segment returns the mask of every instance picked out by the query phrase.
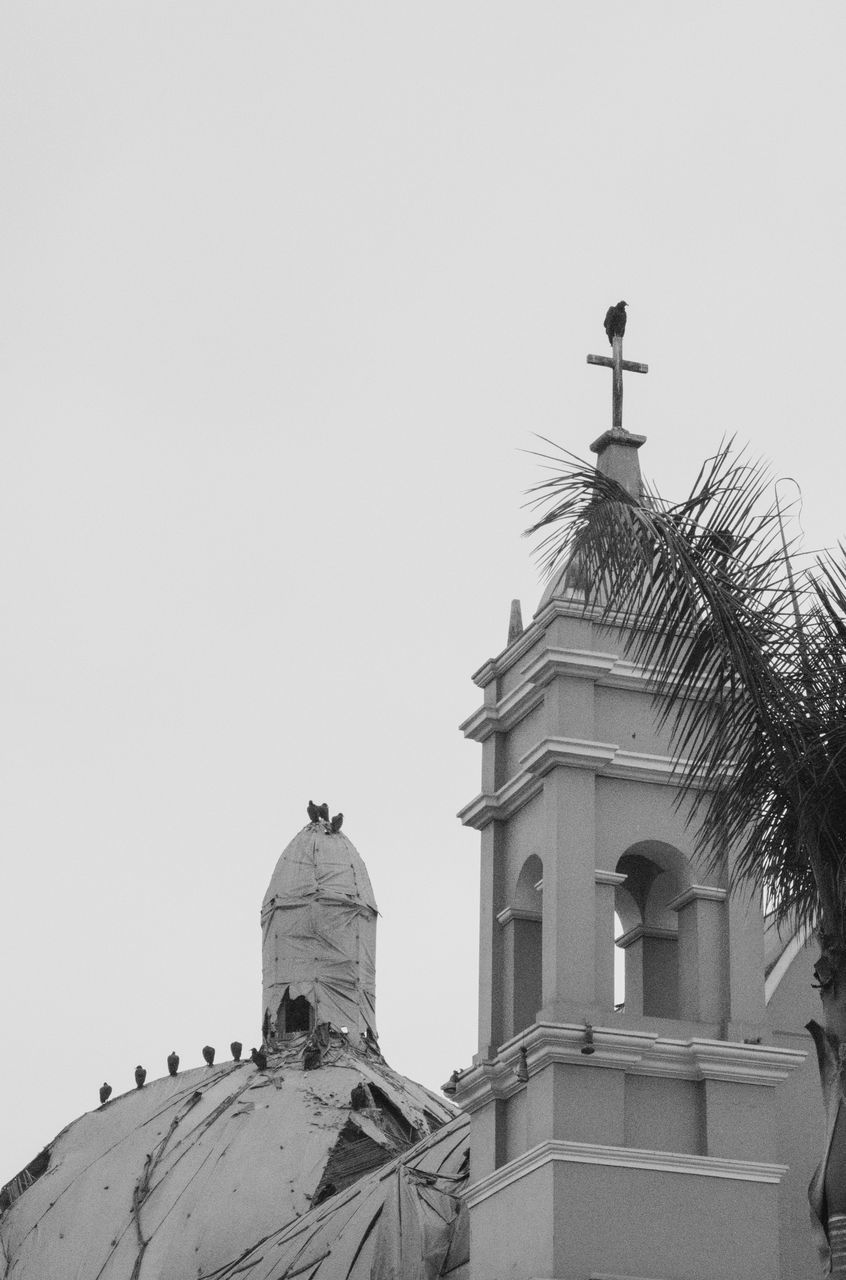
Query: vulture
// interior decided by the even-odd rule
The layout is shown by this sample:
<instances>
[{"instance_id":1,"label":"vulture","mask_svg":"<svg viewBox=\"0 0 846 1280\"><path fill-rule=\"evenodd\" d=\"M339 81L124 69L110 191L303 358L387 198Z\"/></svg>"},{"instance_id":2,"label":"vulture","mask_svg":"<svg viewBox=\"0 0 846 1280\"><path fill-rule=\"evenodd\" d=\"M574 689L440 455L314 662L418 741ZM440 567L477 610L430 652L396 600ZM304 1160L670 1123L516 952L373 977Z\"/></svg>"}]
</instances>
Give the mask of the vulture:
<instances>
[{"instance_id":1,"label":"vulture","mask_svg":"<svg viewBox=\"0 0 846 1280\"><path fill-rule=\"evenodd\" d=\"M613 337L618 336L622 337L625 332L627 317L626 312L627 302L621 301L614 306L609 307L604 320L604 326L609 342L613 347Z\"/></svg>"},{"instance_id":2,"label":"vulture","mask_svg":"<svg viewBox=\"0 0 846 1280\"><path fill-rule=\"evenodd\" d=\"M332 817L330 825L331 832L335 833L339 832L343 823L343 813L339 813Z\"/></svg>"},{"instance_id":3,"label":"vulture","mask_svg":"<svg viewBox=\"0 0 846 1280\"><path fill-rule=\"evenodd\" d=\"M307 812L310 822L316 822L320 816L320 810L310 799L307 806Z\"/></svg>"},{"instance_id":4,"label":"vulture","mask_svg":"<svg viewBox=\"0 0 846 1280\"><path fill-rule=\"evenodd\" d=\"M137 1088L139 1089L143 1087L145 1082L147 1072L145 1068L139 1064L135 1069L134 1076Z\"/></svg>"},{"instance_id":5,"label":"vulture","mask_svg":"<svg viewBox=\"0 0 846 1280\"><path fill-rule=\"evenodd\" d=\"M215 1048L209 1045L205 1045L202 1050L202 1055L207 1065L211 1067L214 1063L215 1055Z\"/></svg>"},{"instance_id":6,"label":"vulture","mask_svg":"<svg viewBox=\"0 0 846 1280\"><path fill-rule=\"evenodd\" d=\"M99 1096L101 1105L107 1101L112 1092L112 1087L108 1082L104 1082L99 1090Z\"/></svg>"},{"instance_id":7,"label":"vulture","mask_svg":"<svg viewBox=\"0 0 846 1280\"><path fill-rule=\"evenodd\" d=\"M368 1089L363 1083L359 1082L353 1087L350 1097L350 1103L353 1110L358 1111L372 1107L373 1101Z\"/></svg>"},{"instance_id":8,"label":"vulture","mask_svg":"<svg viewBox=\"0 0 846 1280\"><path fill-rule=\"evenodd\" d=\"M167 1061L168 1071L171 1076L175 1077L177 1073L180 1060L174 1049L168 1056Z\"/></svg>"},{"instance_id":9,"label":"vulture","mask_svg":"<svg viewBox=\"0 0 846 1280\"><path fill-rule=\"evenodd\" d=\"M230 1049L234 1062L239 1062L241 1059L242 1049L243 1047L241 1042L233 1041L230 1045Z\"/></svg>"},{"instance_id":10,"label":"vulture","mask_svg":"<svg viewBox=\"0 0 846 1280\"><path fill-rule=\"evenodd\" d=\"M318 814L324 821L329 822L329 809L328 804L325 802L318 807Z\"/></svg>"},{"instance_id":11,"label":"vulture","mask_svg":"<svg viewBox=\"0 0 846 1280\"><path fill-rule=\"evenodd\" d=\"M265 1053L261 1050L253 1047L251 1051L251 1059L255 1064L259 1070L264 1071L267 1066L267 1058Z\"/></svg>"}]
</instances>

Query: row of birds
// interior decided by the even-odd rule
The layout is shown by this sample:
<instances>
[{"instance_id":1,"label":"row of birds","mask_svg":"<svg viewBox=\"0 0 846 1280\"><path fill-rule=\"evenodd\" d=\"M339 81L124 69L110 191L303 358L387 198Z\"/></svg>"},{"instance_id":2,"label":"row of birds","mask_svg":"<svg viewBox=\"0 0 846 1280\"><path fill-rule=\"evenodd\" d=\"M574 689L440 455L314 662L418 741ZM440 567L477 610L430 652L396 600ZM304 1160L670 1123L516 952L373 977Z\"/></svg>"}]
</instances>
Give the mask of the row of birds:
<instances>
[{"instance_id":1,"label":"row of birds","mask_svg":"<svg viewBox=\"0 0 846 1280\"><path fill-rule=\"evenodd\" d=\"M321 820L329 824L330 830L333 833L340 831L343 821L344 816L342 812L335 815L330 819L328 804L315 805L313 801L309 800L307 807L307 811L310 822L314 823Z\"/></svg>"},{"instance_id":2,"label":"row of birds","mask_svg":"<svg viewBox=\"0 0 846 1280\"><path fill-rule=\"evenodd\" d=\"M265 1070L267 1066L267 1056L263 1050L253 1047L249 1059L261 1070ZM166 1058L169 1075L173 1077L177 1075L180 1061L180 1057L174 1050ZM147 1070L139 1064L135 1069L134 1076L137 1090L143 1088L147 1077ZM214 1065L216 1051L213 1046L207 1045L202 1048L202 1056L208 1066ZM108 1082L104 1082L100 1087L99 1091L100 1103L104 1104L112 1094L112 1087ZM230 1045L230 1049L235 1062L240 1062L243 1048L241 1042L233 1041Z\"/></svg>"}]
</instances>

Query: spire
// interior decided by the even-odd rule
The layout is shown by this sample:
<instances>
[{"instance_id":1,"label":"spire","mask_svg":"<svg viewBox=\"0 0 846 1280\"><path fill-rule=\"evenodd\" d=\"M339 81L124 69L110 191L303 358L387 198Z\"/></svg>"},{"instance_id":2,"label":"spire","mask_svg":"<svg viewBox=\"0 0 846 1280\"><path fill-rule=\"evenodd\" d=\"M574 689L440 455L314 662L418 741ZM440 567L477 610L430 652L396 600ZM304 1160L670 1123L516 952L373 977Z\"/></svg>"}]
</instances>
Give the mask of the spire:
<instances>
[{"instance_id":1,"label":"spire","mask_svg":"<svg viewBox=\"0 0 846 1280\"><path fill-rule=\"evenodd\" d=\"M350 1033L375 1038L375 954L377 909L365 864L347 836L320 816L303 828L283 851L271 878L261 910L263 942L263 1035L265 1042L274 1045L282 1037L329 1023Z\"/></svg>"},{"instance_id":2,"label":"spire","mask_svg":"<svg viewBox=\"0 0 846 1280\"><path fill-rule=\"evenodd\" d=\"M623 336L626 326L625 301L609 309L605 319L605 326L612 349L612 357L588 354L587 363L612 369L612 427L591 443L590 450L597 455L596 469L602 474L616 481L633 497L639 500L642 496L643 486L637 450L645 443L646 437L625 431L622 424L623 390L623 372L648 373L648 364L623 360ZM578 564L568 562L548 583L538 607L538 612L553 599L584 591L585 585Z\"/></svg>"}]
</instances>

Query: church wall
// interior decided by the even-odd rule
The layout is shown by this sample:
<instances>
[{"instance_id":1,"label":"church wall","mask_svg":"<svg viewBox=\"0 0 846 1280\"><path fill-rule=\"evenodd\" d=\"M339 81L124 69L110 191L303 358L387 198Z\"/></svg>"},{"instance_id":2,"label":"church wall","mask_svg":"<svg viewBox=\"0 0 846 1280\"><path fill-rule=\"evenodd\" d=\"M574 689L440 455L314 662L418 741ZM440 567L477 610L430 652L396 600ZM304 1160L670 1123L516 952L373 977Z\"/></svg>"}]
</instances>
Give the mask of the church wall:
<instances>
[{"instance_id":1,"label":"church wall","mask_svg":"<svg viewBox=\"0 0 846 1280\"><path fill-rule=\"evenodd\" d=\"M614 743L624 750L659 755L667 754L668 748L666 732L662 735L657 732L655 725L655 711L650 694L603 687L599 684L596 689L595 714L595 736L597 741Z\"/></svg>"},{"instance_id":2,"label":"church wall","mask_svg":"<svg viewBox=\"0 0 846 1280\"><path fill-rule=\"evenodd\" d=\"M589 1277L595 1273L637 1277L670 1277L689 1280L773 1280L778 1273L775 1188L771 1185L669 1172L561 1162L555 1165L555 1203L568 1206L568 1212L556 1217L553 1277Z\"/></svg>"},{"instance_id":3,"label":"church wall","mask_svg":"<svg viewBox=\"0 0 846 1280\"><path fill-rule=\"evenodd\" d=\"M815 1049L804 1025L812 1018L821 1021L820 999L811 986L813 964L820 952L813 940L799 951L775 991L768 1006L775 1044L782 1047L807 1051L805 1062L778 1086L778 1106L776 1112L777 1159L789 1166L780 1188L780 1239L782 1263L781 1280L805 1280L819 1272L817 1253L810 1234L807 1189L813 1171L822 1155L824 1135L824 1112Z\"/></svg>"},{"instance_id":4,"label":"church wall","mask_svg":"<svg viewBox=\"0 0 846 1280\"><path fill-rule=\"evenodd\" d=\"M504 1104L505 1116L505 1162L511 1161L527 1150L527 1089L522 1089L517 1093L511 1096Z\"/></svg>"},{"instance_id":5,"label":"church wall","mask_svg":"<svg viewBox=\"0 0 846 1280\"><path fill-rule=\"evenodd\" d=\"M657 840L672 845L688 855L691 844L691 835L684 822L684 814L674 808L675 789L664 784L603 777L597 777L597 810L596 821L597 865L613 871L618 860L632 844L646 840ZM696 880L691 867L689 882Z\"/></svg>"},{"instance_id":6,"label":"church wall","mask_svg":"<svg viewBox=\"0 0 846 1280\"><path fill-rule=\"evenodd\" d=\"M521 758L534 746L543 735L542 727L544 710L541 704L530 712L507 733L503 735L501 758L502 764L498 762L497 779L498 786L502 786L519 771Z\"/></svg>"},{"instance_id":7,"label":"church wall","mask_svg":"<svg viewBox=\"0 0 846 1280\"><path fill-rule=\"evenodd\" d=\"M516 1280L533 1280L537 1277L557 1277L560 1273L555 1270L553 1258L554 1238L549 1228L554 1208L554 1181L551 1168L546 1166L529 1174L473 1207L470 1214L470 1244L471 1274L476 1277Z\"/></svg>"},{"instance_id":8,"label":"church wall","mask_svg":"<svg viewBox=\"0 0 846 1280\"><path fill-rule=\"evenodd\" d=\"M625 1145L631 1148L664 1150L695 1155L705 1153L704 1097L701 1082L636 1075L627 1075L625 1083Z\"/></svg>"},{"instance_id":9,"label":"church wall","mask_svg":"<svg viewBox=\"0 0 846 1280\"><path fill-rule=\"evenodd\" d=\"M499 908L514 904L515 889L523 866L532 853L540 859L546 870L547 852L545 848L545 833L542 794L538 794L512 816L504 828L503 839L505 854L505 889L506 899Z\"/></svg>"},{"instance_id":10,"label":"church wall","mask_svg":"<svg viewBox=\"0 0 846 1280\"><path fill-rule=\"evenodd\" d=\"M778 1275L776 1188L771 1184L668 1170L642 1169L600 1162L603 1154L576 1159L556 1158L555 1143L537 1156L538 1164L485 1199L476 1200L471 1189L471 1264L473 1276L519 1280L554 1277L558 1280L584 1280L595 1275L689 1280L774 1280Z\"/></svg>"}]
</instances>

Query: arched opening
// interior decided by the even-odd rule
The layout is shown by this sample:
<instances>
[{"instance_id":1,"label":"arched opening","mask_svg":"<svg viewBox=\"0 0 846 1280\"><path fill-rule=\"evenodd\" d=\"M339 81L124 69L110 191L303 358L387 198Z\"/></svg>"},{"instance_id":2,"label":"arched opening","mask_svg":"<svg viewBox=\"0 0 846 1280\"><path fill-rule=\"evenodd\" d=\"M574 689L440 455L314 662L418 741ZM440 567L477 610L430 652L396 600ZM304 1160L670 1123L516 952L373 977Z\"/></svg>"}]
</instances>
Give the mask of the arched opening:
<instances>
[{"instance_id":1,"label":"arched opening","mask_svg":"<svg viewBox=\"0 0 846 1280\"><path fill-rule=\"evenodd\" d=\"M615 892L615 909L623 931L615 942L625 953L625 1006L627 1012L665 1018L679 1018L679 997L678 922L676 913L668 906L686 886L688 877L685 859L676 848L658 841L644 841L630 847L618 861L616 870L627 877Z\"/></svg>"},{"instance_id":2,"label":"arched opening","mask_svg":"<svg viewBox=\"0 0 846 1280\"><path fill-rule=\"evenodd\" d=\"M291 1035L312 1030L314 1025L314 1008L305 996L299 996L291 999L287 990L278 1008L276 1024L277 1036Z\"/></svg>"},{"instance_id":3,"label":"arched opening","mask_svg":"<svg viewBox=\"0 0 846 1280\"><path fill-rule=\"evenodd\" d=\"M615 939L614 958L614 1000L615 1010L619 1011L625 1009L625 951L615 942L623 935L624 929L619 915L615 910L614 917L614 935Z\"/></svg>"},{"instance_id":4,"label":"arched opening","mask_svg":"<svg viewBox=\"0 0 846 1280\"><path fill-rule=\"evenodd\" d=\"M533 1022L542 1002L542 943L543 863L537 855L531 855L523 865L515 889L511 923L506 927L512 929L513 943L513 979L512 1032L516 1033Z\"/></svg>"}]
</instances>

